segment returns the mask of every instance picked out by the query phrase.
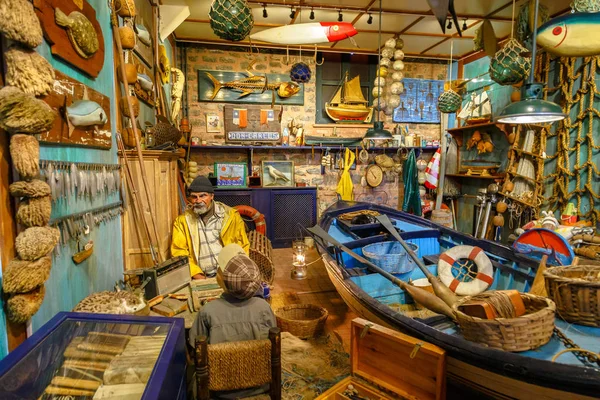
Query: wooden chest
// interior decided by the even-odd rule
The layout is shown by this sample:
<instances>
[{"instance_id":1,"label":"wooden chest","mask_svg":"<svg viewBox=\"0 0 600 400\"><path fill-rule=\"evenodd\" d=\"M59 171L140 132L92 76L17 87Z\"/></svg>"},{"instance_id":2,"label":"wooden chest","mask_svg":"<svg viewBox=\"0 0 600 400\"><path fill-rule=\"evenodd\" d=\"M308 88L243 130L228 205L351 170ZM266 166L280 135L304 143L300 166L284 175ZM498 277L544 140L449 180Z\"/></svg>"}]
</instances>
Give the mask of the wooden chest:
<instances>
[{"instance_id":1,"label":"wooden chest","mask_svg":"<svg viewBox=\"0 0 600 400\"><path fill-rule=\"evenodd\" d=\"M378 400L398 398L413 399L445 399L446 377L446 364L445 351L436 346L359 318L352 320L351 335L351 366L352 376L344 379L317 398L323 400L356 400L367 397L371 400ZM361 397L349 397L343 394L351 384Z\"/></svg>"}]
</instances>

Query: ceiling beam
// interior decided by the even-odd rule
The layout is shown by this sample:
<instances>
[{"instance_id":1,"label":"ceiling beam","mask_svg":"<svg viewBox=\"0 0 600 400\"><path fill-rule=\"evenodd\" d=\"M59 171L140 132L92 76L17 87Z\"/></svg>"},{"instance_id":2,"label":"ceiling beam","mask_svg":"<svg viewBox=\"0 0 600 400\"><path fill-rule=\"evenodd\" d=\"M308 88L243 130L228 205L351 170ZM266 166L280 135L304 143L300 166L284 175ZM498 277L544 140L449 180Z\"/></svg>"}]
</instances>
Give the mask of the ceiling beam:
<instances>
[{"instance_id":1,"label":"ceiling beam","mask_svg":"<svg viewBox=\"0 0 600 400\"><path fill-rule=\"evenodd\" d=\"M245 47L249 47L251 43L245 42L237 42L233 44L230 41L218 39L200 39L192 37L184 37L176 35L176 42L185 43L183 42L192 43L214 45L222 45ZM328 47L317 46L316 50L321 52L342 53L348 53L372 55L377 55L377 50L369 50L353 48L337 48L334 50ZM423 56L417 53L405 53L406 57L424 58L433 59L439 59L446 60L449 56L441 54L432 54ZM287 46L283 45L266 43L259 46L262 48L267 48L285 50L289 46L289 50L300 50L300 45L291 45ZM306 46L304 46L304 51L306 52ZM256 45L253 41L252 46Z\"/></svg>"},{"instance_id":2,"label":"ceiling beam","mask_svg":"<svg viewBox=\"0 0 600 400\"><path fill-rule=\"evenodd\" d=\"M354 6L350 5L338 6L330 4L321 4L317 3L309 4L303 4L303 1L294 3L295 2L280 2L252 0L248 0L247 3L261 7L266 4L268 6L289 7L310 9L339 10L353 12L360 12L364 13L375 10L379 11L379 9L372 6L372 3L366 6ZM398 9L381 8L383 14L392 14L414 16L433 17L431 10L425 11L421 11ZM479 19L486 18L492 21L501 21L510 22L512 17L497 17L489 16L485 17L481 15L464 13L457 15L457 19ZM490 14L495 14L495 12Z\"/></svg>"},{"instance_id":3,"label":"ceiling beam","mask_svg":"<svg viewBox=\"0 0 600 400\"><path fill-rule=\"evenodd\" d=\"M485 19L491 20L491 17L495 14L507 8L513 4L512 0L501 6L499 7L482 18ZM452 37L442 39L442 40L435 44L422 51L420 54L424 54L436 47L444 43L449 40L453 37L459 37L458 32L452 35L450 36ZM472 28L474 26L482 22L483 21L477 21L469 25L467 30Z\"/></svg>"}]
</instances>

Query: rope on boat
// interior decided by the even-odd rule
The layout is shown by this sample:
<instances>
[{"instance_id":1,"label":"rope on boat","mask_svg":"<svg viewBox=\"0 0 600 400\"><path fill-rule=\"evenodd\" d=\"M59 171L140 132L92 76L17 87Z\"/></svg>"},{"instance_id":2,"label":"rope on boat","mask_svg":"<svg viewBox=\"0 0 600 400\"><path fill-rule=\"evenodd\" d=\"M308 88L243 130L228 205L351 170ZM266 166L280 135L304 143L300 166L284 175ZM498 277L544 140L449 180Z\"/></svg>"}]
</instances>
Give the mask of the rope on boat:
<instances>
[{"instance_id":1,"label":"rope on boat","mask_svg":"<svg viewBox=\"0 0 600 400\"><path fill-rule=\"evenodd\" d=\"M555 362L558 357L563 354L568 352L572 352L585 353L591 355L591 356L600 357L600 353L595 353L595 352L579 348L572 348L570 349L565 349L559 352L555 355L554 355L550 361Z\"/></svg>"}]
</instances>

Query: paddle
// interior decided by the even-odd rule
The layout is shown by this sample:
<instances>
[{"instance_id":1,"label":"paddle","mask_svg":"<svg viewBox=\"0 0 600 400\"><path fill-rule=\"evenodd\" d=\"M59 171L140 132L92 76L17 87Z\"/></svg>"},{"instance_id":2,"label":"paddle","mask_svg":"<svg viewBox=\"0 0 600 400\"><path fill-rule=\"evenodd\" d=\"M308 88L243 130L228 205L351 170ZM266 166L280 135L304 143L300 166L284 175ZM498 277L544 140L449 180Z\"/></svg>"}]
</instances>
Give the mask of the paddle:
<instances>
[{"instance_id":1,"label":"paddle","mask_svg":"<svg viewBox=\"0 0 600 400\"><path fill-rule=\"evenodd\" d=\"M456 295L445 285L441 282L439 278L433 275L426 267L421 260L401 237L387 215L383 214L375 217L394 237L402 246L405 250L416 263L421 270L425 275L431 284L435 294L445 302L450 307L456 303L458 299Z\"/></svg>"},{"instance_id":2,"label":"paddle","mask_svg":"<svg viewBox=\"0 0 600 400\"><path fill-rule=\"evenodd\" d=\"M418 287L413 286L399 279L375 265L363 257L357 254L342 244L337 241L319 226L318 225L307 229L310 233L319 238L324 242L329 242L343 251L358 261L364 264L370 269L378 273L398 286L413 297L413 299L430 310L437 313L445 315L452 319L455 319L453 311L444 301L427 291Z\"/></svg>"}]
</instances>

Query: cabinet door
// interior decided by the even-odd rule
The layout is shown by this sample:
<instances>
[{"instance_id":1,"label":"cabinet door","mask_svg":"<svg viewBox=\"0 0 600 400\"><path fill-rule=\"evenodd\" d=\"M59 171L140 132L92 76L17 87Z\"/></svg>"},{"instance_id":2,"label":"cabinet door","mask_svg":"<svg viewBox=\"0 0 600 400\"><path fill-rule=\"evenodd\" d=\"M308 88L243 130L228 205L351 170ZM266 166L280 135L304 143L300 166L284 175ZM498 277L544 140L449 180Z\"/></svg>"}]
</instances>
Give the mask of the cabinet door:
<instances>
[{"instance_id":1,"label":"cabinet door","mask_svg":"<svg viewBox=\"0 0 600 400\"><path fill-rule=\"evenodd\" d=\"M269 231L272 232L271 237L273 247L281 248L290 246L292 241L297 238L303 237L307 234L300 227L310 227L316 224L316 189L274 190L270 190L271 211L271 215L267 222Z\"/></svg>"},{"instance_id":2,"label":"cabinet door","mask_svg":"<svg viewBox=\"0 0 600 400\"><path fill-rule=\"evenodd\" d=\"M173 223L179 212L179 199L177 191L177 168L176 161L153 158L144 158L144 166L148 182L148 188L155 213L154 220L158 233L160 253L164 261L170 257L170 247ZM143 207L142 213L136 207L132 194L128 191L128 206L124 216L123 230L125 269L131 269L149 267L154 264L151 255L147 233L142 223L143 219L147 220L148 227L152 230L151 211L143 188L139 162L135 159L129 161Z\"/></svg>"}]
</instances>

